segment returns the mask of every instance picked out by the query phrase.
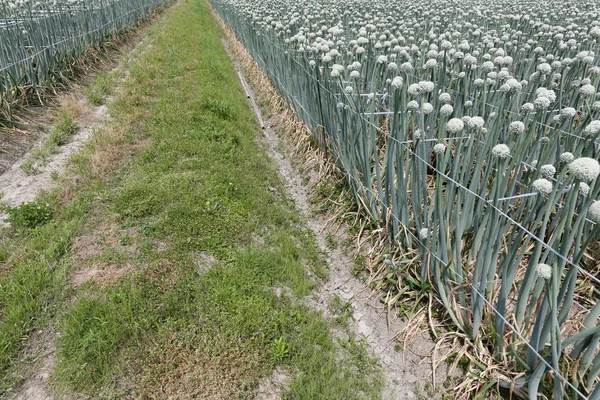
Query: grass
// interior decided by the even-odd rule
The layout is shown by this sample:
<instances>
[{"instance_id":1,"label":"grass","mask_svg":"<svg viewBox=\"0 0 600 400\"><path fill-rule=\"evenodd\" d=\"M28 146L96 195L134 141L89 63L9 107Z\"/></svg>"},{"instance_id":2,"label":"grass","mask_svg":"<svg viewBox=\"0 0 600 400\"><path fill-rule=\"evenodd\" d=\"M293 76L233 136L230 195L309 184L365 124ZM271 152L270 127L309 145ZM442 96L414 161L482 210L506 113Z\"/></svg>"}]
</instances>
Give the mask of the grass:
<instances>
[{"instance_id":1,"label":"grass","mask_svg":"<svg viewBox=\"0 0 600 400\"><path fill-rule=\"evenodd\" d=\"M32 150L30 155L26 161L21 165L22 170L28 175L37 174L43 166L47 165L53 155L57 154L60 146L67 144L71 139L73 135L77 132L78 127L74 120L73 115L62 110L55 119L49 129L47 137L38 145Z\"/></svg>"},{"instance_id":2,"label":"grass","mask_svg":"<svg viewBox=\"0 0 600 400\"><path fill-rule=\"evenodd\" d=\"M113 119L74 160L73 170L58 179L61 188L39 200L49 204L52 218L34 227L16 225L0 237L0 367L0 394L17 385L22 352L32 331L46 325L58 325L57 360L51 379L55 392L62 394L78 393L93 398L251 398L260 379L280 365L292 375L288 399L360 399L380 397L382 382L377 364L369 358L363 341L334 341L329 323L301 302L326 275L324 261L311 232L304 228L292 202L283 197L284 186L259 139L261 134L230 61L222 46L219 31L202 0L183 0L148 32L150 43L130 66L130 76L110 107ZM92 270L97 273L78 285L74 278ZM286 288L281 296L274 288Z\"/></svg>"},{"instance_id":3,"label":"grass","mask_svg":"<svg viewBox=\"0 0 600 400\"><path fill-rule=\"evenodd\" d=\"M89 105L98 106L105 104L107 97L114 93L115 82L116 78L115 75L108 72L99 72L95 77L91 85L87 86L83 93Z\"/></svg>"}]
</instances>

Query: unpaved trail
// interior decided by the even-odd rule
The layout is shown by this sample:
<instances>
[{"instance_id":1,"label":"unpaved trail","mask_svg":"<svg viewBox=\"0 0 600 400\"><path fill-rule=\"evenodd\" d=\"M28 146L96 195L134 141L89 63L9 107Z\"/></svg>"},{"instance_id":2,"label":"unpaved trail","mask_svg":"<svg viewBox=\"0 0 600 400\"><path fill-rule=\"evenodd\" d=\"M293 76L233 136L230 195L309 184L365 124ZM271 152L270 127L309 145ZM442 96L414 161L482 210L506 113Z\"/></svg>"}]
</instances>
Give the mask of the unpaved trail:
<instances>
[{"instance_id":1,"label":"unpaved trail","mask_svg":"<svg viewBox=\"0 0 600 400\"><path fill-rule=\"evenodd\" d=\"M3 194L2 199L5 203L12 207L16 206L24 202L30 202L35 200L39 194L41 190L46 190L52 187L53 182L52 177L53 172L62 172L66 167L72 155L81 149L93 134L94 130L108 117L108 108L103 105L94 108L91 112L92 118L87 124L81 127L71 139L69 143L59 147L59 151L44 167L40 168L40 173L28 175L21 167L31 157L31 151L27 153L8 168L0 177L0 190ZM84 103L83 98L80 102Z\"/></svg>"},{"instance_id":2,"label":"unpaved trail","mask_svg":"<svg viewBox=\"0 0 600 400\"><path fill-rule=\"evenodd\" d=\"M264 118L256 104L254 92L245 80L239 63L228 47L227 41L223 38L223 43L239 74L248 96L250 105L254 110L263 128L264 137L268 145L269 154L276 164L280 175L285 179L286 195L293 200L307 227L314 233L319 247L327 256L329 279L315 293L304 300L306 304L321 312L331 322L335 317L330 307L336 296L351 305L352 311L351 328L358 339L364 339L368 345L370 355L379 361L385 377L385 387L381 400L407 400L427 398L424 387L428 382L433 388L432 357L436 343L424 332L417 333L410 343L403 346L397 339L398 334L406 330L408 322L398 318L393 310L387 310L378 299L378 293L368 288L351 273L354 262L349 254L339 247L332 249L327 245L328 237L335 237L339 243L346 239L345 235L332 227L322 215L318 215L310 206L311 183L303 184L304 176L295 168L286 152L287 144L282 142L273 128L275 122L273 118ZM447 371L436 371L436 379L438 383L446 379ZM275 399L281 398L277 395L263 398Z\"/></svg>"},{"instance_id":3,"label":"unpaved trail","mask_svg":"<svg viewBox=\"0 0 600 400\"><path fill-rule=\"evenodd\" d=\"M53 173L61 175L68 169L70 161L93 137L95 133L111 120L108 106L120 91L129 74L129 69L152 43L144 30L132 43L125 53L118 56L121 61L108 73L123 72L122 77L115 86L113 95L106 98L106 105L92 106L87 103L83 94L78 90L75 95L78 105L86 110L82 119L78 120L78 130L68 143L59 147L58 153L54 155L38 174L27 175L20 166L30 158L31 150L16 160L0 177L0 191L2 195L2 202L12 207L35 200L42 190L51 189L55 184ZM44 327L31 335L21 357L24 361L23 369L12 373L20 375L21 382L6 397L11 400L50 400L56 398L49 380L56 360L56 339L59 333L55 327ZM0 211L0 229L10 226L4 219L8 216ZM44 139L42 136L32 149ZM62 396L61 399L70 399L71 397Z\"/></svg>"}]
</instances>

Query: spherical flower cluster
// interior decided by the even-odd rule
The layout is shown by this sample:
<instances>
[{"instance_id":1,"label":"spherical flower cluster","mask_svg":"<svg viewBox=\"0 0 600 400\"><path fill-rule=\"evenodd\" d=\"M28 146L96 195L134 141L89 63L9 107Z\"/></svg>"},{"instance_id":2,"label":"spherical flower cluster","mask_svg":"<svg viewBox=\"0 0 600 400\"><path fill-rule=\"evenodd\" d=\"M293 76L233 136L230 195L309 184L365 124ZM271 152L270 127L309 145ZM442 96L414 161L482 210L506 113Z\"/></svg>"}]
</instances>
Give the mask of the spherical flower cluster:
<instances>
[{"instance_id":1,"label":"spherical flower cluster","mask_svg":"<svg viewBox=\"0 0 600 400\"><path fill-rule=\"evenodd\" d=\"M398 76L396 76L392 81L391 86L395 89L401 89L403 85L403 81L402 77Z\"/></svg>"},{"instance_id":2,"label":"spherical flower cluster","mask_svg":"<svg viewBox=\"0 0 600 400\"><path fill-rule=\"evenodd\" d=\"M587 84L580 87L579 92L583 97L591 98L592 97L595 95L596 91L594 86L590 84Z\"/></svg>"},{"instance_id":3,"label":"spherical flower cluster","mask_svg":"<svg viewBox=\"0 0 600 400\"><path fill-rule=\"evenodd\" d=\"M586 157L582 157L575 160L568 164L568 169L575 179L582 181L587 182L594 180L600 173L600 164L596 159Z\"/></svg>"},{"instance_id":4,"label":"spherical flower cluster","mask_svg":"<svg viewBox=\"0 0 600 400\"><path fill-rule=\"evenodd\" d=\"M590 186L584 182L580 182L579 185L579 189L578 187L579 192L582 196L586 196L588 195L590 190Z\"/></svg>"},{"instance_id":5,"label":"spherical flower cluster","mask_svg":"<svg viewBox=\"0 0 600 400\"><path fill-rule=\"evenodd\" d=\"M546 63L542 63L537 66L537 71L545 75L547 75L551 73L552 69L550 65Z\"/></svg>"},{"instance_id":6,"label":"spherical flower cluster","mask_svg":"<svg viewBox=\"0 0 600 400\"><path fill-rule=\"evenodd\" d=\"M599 132L600 134L600 120L596 120L592 121L587 125L583 131L583 133L587 136L596 136Z\"/></svg>"},{"instance_id":7,"label":"spherical flower cluster","mask_svg":"<svg viewBox=\"0 0 600 400\"><path fill-rule=\"evenodd\" d=\"M588 217L593 221L596 223L600 223L600 201L596 201L589 206L588 213Z\"/></svg>"},{"instance_id":8,"label":"spherical flower cluster","mask_svg":"<svg viewBox=\"0 0 600 400\"><path fill-rule=\"evenodd\" d=\"M544 178L539 178L541 179L536 179L532 184L532 189L542 195L546 196L550 194L553 190L553 186L552 182Z\"/></svg>"},{"instance_id":9,"label":"spherical flower cluster","mask_svg":"<svg viewBox=\"0 0 600 400\"><path fill-rule=\"evenodd\" d=\"M419 103L417 101L413 100L412 100L407 103L407 108L410 110L414 111L419 109Z\"/></svg>"},{"instance_id":10,"label":"spherical flower cluster","mask_svg":"<svg viewBox=\"0 0 600 400\"><path fill-rule=\"evenodd\" d=\"M447 93L441 93L439 96L439 101L444 104L449 104L452 100L451 95Z\"/></svg>"},{"instance_id":11,"label":"spherical flower cluster","mask_svg":"<svg viewBox=\"0 0 600 400\"><path fill-rule=\"evenodd\" d=\"M510 133L517 134L521 134L524 132L525 128L525 126L523 122L519 121L514 121L512 122L511 122L508 129Z\"/></svg>"},{"instance_id":12,"label":"spherical flower cluster","mask_svg":"<svg viewBox=\"0 0 600 400\"><path fill-rule=\"evenodd\" d=\"M444 153L446 149L446 147L444 144L440 143L437 143L433 148L434 153L439 155Z\"/></svg>"},{"instance_id":13,"label":"spherical flower cluster","mask_svg":"<svg viewBox=\"0 0 600 400\"><path fill-rule=\"evenodd\" d=\"M473 116L475 117L471 117L468 123L467 123L470 128L480 129L484 127L485 121L482 117L478 116Z\"/></svg>"},{"instance_id":14,"label":"spherical flower cluster","mask_svg":"<svg viewBox=\"0 0 600 400\"><path fill-rule=\"evenodd\" d=\"M422 112L427 115L432 113L434 109L433 105L429 103L425 102L427 103L423 103L422 108Z\"/></svg>"},{"instance_id":15,"label":"spherical flower cluster","mask_svg":"<svg viewBox=\"0 0 600 400\"><path fill-rule=\"evenodd\" d=\"M549 98L544 96L540 96L535 99L534 102L535 109L542 110L544 110L550 107L551 103L550 99Z\"/></svg>"},{"instance_id":16,"label":"spherical flower cluster","mask_svg":"<svg viewBox=\"0 0 600 400\"><path fill-rule=\"evenodd\" d=\"M552 268L549 264L540 263L536 265L535 269L539 277L545 280L547 280L551 279L552 275Z\"/></svg>"},{"instance_id":17,"label":"spherical flower cluster","mask_svg":"<svg viewBox=\"0 0 600 400\"><path fill-rule=\"evenodd\" d=\"M415 83L414 83L410 85L409 86L407 90L409 95L413 96L417 96L421 94L422 90L419 84Z\"/></svg>"},{"instance_id":18,"label":"spherical flower cluster","mask_svg":"<svg viewBox=\"0 0 600 400\"><path fill-rule=\"evenodd\" d=\"M562 109L560 115L563 117L567 118L571 118L575 117L576 113L577 113L575 109L575 108L570 107L566 107Z\"/></svg>"},{"instance_id":19,"label":"spherical flower cluster","mask_svg":"<svg viewBox=\"0 0 600 400\"><path fill-rule=\"evenodd\" d=\"M534 104L530 103L524 103L521 108L524 112L529 113L533 112L535 109L535 108Z\"/></svg>"},{"instance_id":20,"label":"spherical flower cluster","mask_svg":"<svg viewBox=\"0 0 600 400\"><path fill-rule=\"evenodd\" d=\"M555 175L556 171L556 168L551 164L547 164L540 167L540 171L541 175L545 178L551 178Z\"/></svg>"},{"instance_id":21,"label":"spherical flower cluster","mask_svg":"<svg viewBox=\"0 0 600 400\"><path fill-rule=\"evenodd\" d=\"M572 153L568 152L563 152L559 157L560 161L567 164L573 161L574 160L574 156Z\"/></svg>"},{"instance_id":22,"label":"spherical flower cluster","mask_svg":"<svg viewBox=\"0 0 600 400\"><path fill-rule=\"evenodd\" d=\"M444 104L440 109L440 114L443 116L449 116L452 114L454 109L453 108L450 104Z\"/></svg>"},{"instance_id":23,"label":"spherical flower cluster","mask_svg":"<svg viewBox=\"0 0 600 400\"><path fill-rule=\"evenodd\" d=\"M451 118L447 123L446 127L446 131L451 134L455 134L461 132L464 128L464 123L461 119L457 118Z\"/></svg>"},{"instance_id":24,"label":"spherical flower cluster","mask_svg":"<svg viewBox=\"0 0 600 400\"><path fill-rule=\"evenodd\" d=\"M429 81L422 81L418 83L418 84L423 92L427 93L431 93L434 90L435 86L433 82Z\"/></svg>"},{"instance_id":25,"label":"spherical flower cluster","mask_svg":"<svg viewBox=\"0 0 600 400\"><path fill-rule=\"evenodd\" d=\"M505 144L498 144L493 147L491 151L492 155L493 156L500 159L505 159L510 156L510 151L509 147Z\"/></svg>"},{"instance_id":26,"label":"spherical flower cluster","mask_svg":"<svg viewBox=\"0 0 600 400\"><path fill-rule=\"evenodd\" d=\"M422 228L419 232L419 238L422 240L426 240L427 238L428 240L429 232L428 228Z\"/></svg>"}]
</instances>

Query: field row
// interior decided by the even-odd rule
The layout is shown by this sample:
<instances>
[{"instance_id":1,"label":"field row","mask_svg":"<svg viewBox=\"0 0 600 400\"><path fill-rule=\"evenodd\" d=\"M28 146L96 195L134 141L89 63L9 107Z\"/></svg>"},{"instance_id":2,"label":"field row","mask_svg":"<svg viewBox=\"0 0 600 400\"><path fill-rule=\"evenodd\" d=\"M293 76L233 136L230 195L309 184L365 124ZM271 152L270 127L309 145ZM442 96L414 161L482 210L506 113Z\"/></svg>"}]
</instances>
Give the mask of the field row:
<instances>
[{"instance_id":1,"label":"field row","mask_svg":"<svg viewBox=\"0 0 600 400\"><path fill-rule=\"evenodd\" d=\"M242 41L280 93L314 133L315 141L328 148L341 170L345 172L359 207L374 223L387 228L395 248L422 254L417 263L389 256L383 284L393 293L402 291L406 275L415 275L435 288L438 298L456 329L469 337L479 360L495 367L485 372L487 381L535 397L539 391L556 397L600 397L596 384L600 373L599 341L598 266L595 250L600 231L599 139L600 135L600 59L597 55L600 36L600 5L596 2L530 1L464 2L356 1L285 1L213 0L212 5Z\"/></svg>"}]
</instances>

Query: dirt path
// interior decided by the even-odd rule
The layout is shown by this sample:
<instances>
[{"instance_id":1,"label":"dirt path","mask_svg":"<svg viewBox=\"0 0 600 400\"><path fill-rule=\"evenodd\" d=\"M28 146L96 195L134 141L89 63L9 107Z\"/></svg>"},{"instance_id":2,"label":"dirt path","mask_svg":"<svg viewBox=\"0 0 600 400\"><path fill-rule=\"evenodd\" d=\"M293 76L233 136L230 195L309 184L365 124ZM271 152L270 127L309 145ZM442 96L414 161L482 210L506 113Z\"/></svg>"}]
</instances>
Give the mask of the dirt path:
<instances>
[{"instance_id":1,"label":"dirt path","mask_svg":"<svg viewBox=\"0 0 600 400\"><path fill-rule=\"evenodd\" d=\"M369 347L370 354L380 362L385 376L385 387L382 400L427 398L427 383L434 387L432 368L432 355L436 345L426 332L417 333L406 346L402 345L397 339L400 332L406 331L407 323L396 316L395 310L387 310L378 299L378 294L365 286L351 272L354 262L349 254L340 247L332 249L327 245L329 237L335 237L339 243L347 239L343 233L328 224L327 220L313 211L310 204L311 185L302 183L304 176L293 166L286 152L287 144L282 142L273 128L275 121L271 118L265 118L256 104L255 93L243 77L243 70L229 48L227 40L222 40L239 74L248 96L250 105L254 110L263 127L264 136L269 148L269 154L276 164L281 175L285 179L288 198L293 199L308 228L314 233L319 247L327 256L329 280L311 296L305 300L308 305L322 312L328 320L333 321L335 317L330 307L334 298L338 297L351 305L352 321L352 328L357 338L365 340ZM438 384L447 377L447 371L442 371L438 368L435 379Z\"/></svg>"},{"instance_id":2,"label":"dirt path","mask_svg":"<svg viewBox=\"0 0 600 400\"><path fill-rule=\"evenodd\" d=\"M131 46L127 52L119 57L120 61L108 74L115 74L121 70L123 78L115 86L113 95L107 98L104 105L94 106L88 104L81 90L76 90L61 96L57 101L61 104L66 97L71 106L75 105L79 111L77 120L78 130L68 143L59 147L59 150L37 174L27 175L21 167L30 157L31 150L16 160L0 177L0 192L2 192L2 201L12 207L35 200L42 190L50 190L55 184L53 173L61 175L66 171L73 156L77 154L111 118L108 106L119 92L128 75L128 69L135 63L146 48L150 45L150 41L144 31L127 46ZM22 370L14 372L19 375L21 382L7 398L13 400L49 400L55 398L49 381L56 359L56 339L58 332L55 327L45 327L31 334L22 356L23 362ZM0 212L0 228L10 226L4 220L7 214ZM33 144L32 149L44 140L43 135Z\"/></svg>"}]
</instances>

